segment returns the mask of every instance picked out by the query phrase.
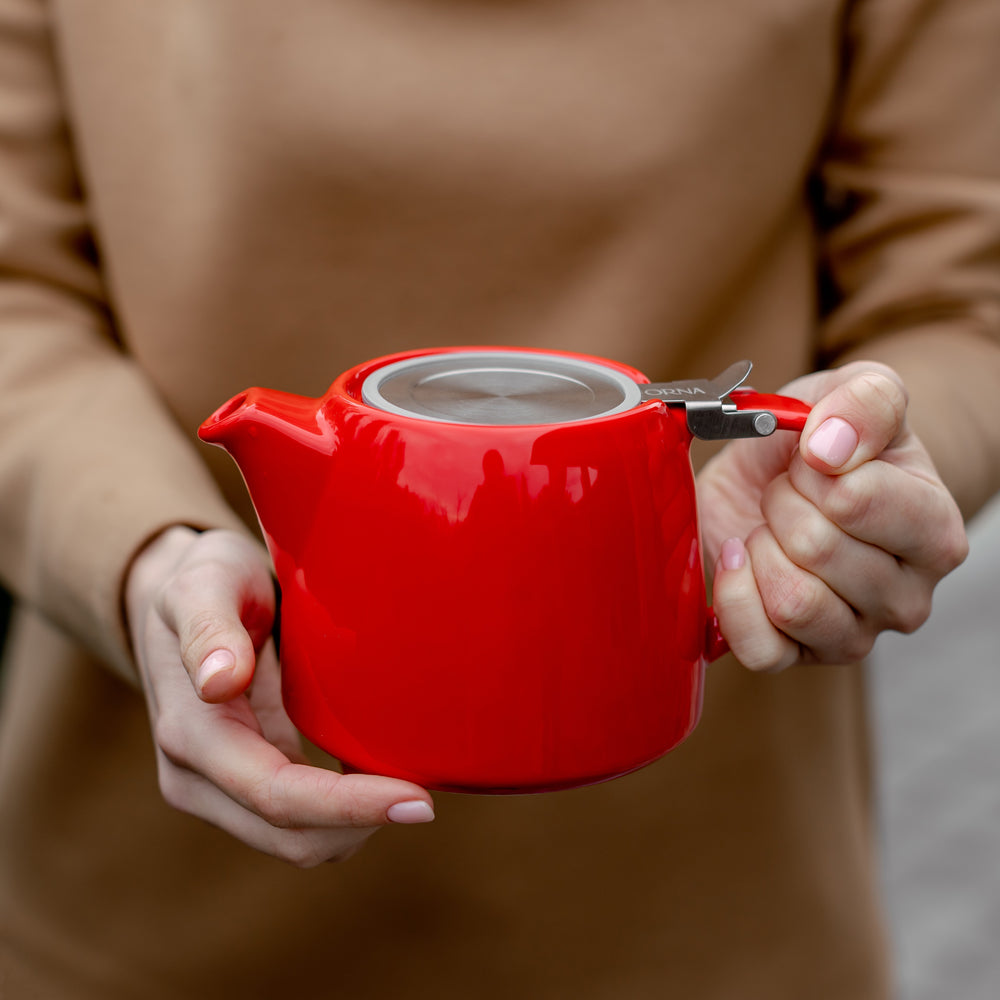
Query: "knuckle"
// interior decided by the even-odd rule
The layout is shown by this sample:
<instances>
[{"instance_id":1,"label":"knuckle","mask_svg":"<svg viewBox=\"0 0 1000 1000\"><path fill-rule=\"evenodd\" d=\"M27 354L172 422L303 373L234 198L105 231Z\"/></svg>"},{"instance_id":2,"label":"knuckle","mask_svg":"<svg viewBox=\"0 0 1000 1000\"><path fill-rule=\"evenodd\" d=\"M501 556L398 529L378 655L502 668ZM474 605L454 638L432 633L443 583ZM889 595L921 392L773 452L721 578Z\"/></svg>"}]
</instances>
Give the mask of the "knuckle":
<instances>
[{"instance_id":1,"label":"knuckle","mask_svg":"<svg viewBox=\"0 0 1000 1000\"><path fill-rule=\"evenodd\" d=\"M876 496L870 485L869 469L865 468L842 476L832 483L822 502L825 515L838 526L850 534L869 519Z\"/></svg>"},{"instance_id":2,"label":"knuckle","mask_svg":"<svg viewBox=\"0 0 1000 1000\"><path fill-rule=\"evenodd\" d=\"M922 607L917 609L909 616L903 619L898 626L898 630L904 634L912 634L919 630L929 619L931 612L931 606L929 601Z\"/></svg>"},{"instance_id":3,"label":"knuckle","mask_svg":"<svg viewBox=\"0 0 1000 1000\"><path fill-rule=\"evenodd\" d=\"M941 568L944 574L951 572L963 564L969 555L970 545L966 531L960 517L956 516L948 529L942 532L939 539Z\"/></svg>"},{"instance_id":4,"label":"knuckle","mask_svg":"<svg viewBox=\"0 0 1000 1000\"><path fill-rule=\"evenodd\" d=\"M793 637L808 629L819 617L824 593L816 580L805 573L783 575L772 586L764 596L765 608L769 619L781 631Z\"/></svg>"},{"instance_id":5,"label":"knuckle","mask_svg":"<svg viewBox=\"0 0 1000 1000\"><path fill-rule=\"evenodd\" d=\"M371 826L372 819L362 799L350 789L349 785L341 784L338 799L338 808L345 826L357 828Z\"/></svg>"},{"instance_id":6,"label":"knuckle","mask_svg":"<svg viewBox=\"0 0 1000 1000\"><path fill-rule=\"evenodd\" d=\"M177 716L168 712L161 712L153 725L153 736L155 744L167 761L174 766L185 768L189 767L189 743L182 720Z\"/></svg>"},{"instance_id":7,"label":"knuckle","mask_svg":"<svg viewBox=\"0 0 1000 1000\"><path fill-rule=\"evenodd\" d=\"M380 799L379 795L371 790L369 778L365 775L348 773L336 776L336 783L328 793L335 802L336 811L343 827L357 830L371 830L386 824L385 805Z\"/></svg>"},{"instance_id":8,"label":"knuckle","mask_svg":"<svg viewBox=\"0 0 1000 1000\"><path fill-rule=\"evenodd\" d=\"M244 800L247 807L262 819L270 826L279 830L291 830L295 825L281 796L276 795L270 780L264 780L249 787L244 794Z\"/></svg>"},{"instance_id":9,"label":"knuckle","mask_svg":"<svg viewBox=\"0 0 1000 1000\"><path fill-rule=\"evenodd\" d=\"M183 605L189 602L192 597L196 596L199 589L199 576L205 571L202 565L195 567L190 565L177 569L169 579L163 585L163 598L165 602L176 605Z\"/></svg>"},{"instance_id":10,"label":"knuckle","mask_svg":"<svg viewBox=\"0 0 1000 1000\"><path fill-rule=\"evenodd\" d=\"M179 637L180 651L182 659L185 663L200 663L204 656L217 646L223 644L228 635L225 623L220 622L217 615L210 611L195 611L183 623Z\"/></svg>"},{"instance_id":11,"label":"knuckle","mask_svg":"<svg viewBox=\"0 0 1000 1000\"><path fill-rule=\"evenodd\" d=\"M794 653L790 654L790 650L794 649L787 640L775 636L760 639L747 643L738 650L738 658L741 664L748 669L755 672L765 672L776 671L791 665L795 657Z\"/></svg>"},{"instance_id":12,"label":"knuckle","mask_svg":"<svg viewBox=\"0 0 1000 1000\"><path fill-rule=\"evenodd\" d=\"M840 638L840 642L833 652L833 656L827 657L827 661L851 664L860 662L867 658L871 652L876 638L876 632L872 629L857 627L845 631Z\"/></svg>"},{"instance_id":13,"label":"knuckle","mask_svg":"<svg viewBox=\"0 0 1000 1000\"><path fill-rule=\"evenodd\" d=\"M782 540L782 547L785 553L794 564L804 569L816 570L826 566L835 554L838 540L837 534L831 530L827 518L820 516L803 516L796 520Z\"/></svg>"},{"instance_id":14,"label":"knuckle","mask_svg":"<svg viewBox=\"0 0 1000 1000\"><path fill-rule=\"evenodd\" d=\"M840 665L860 663L868 657L875 643L878 631L859 619L849 623L842 623L839 627L831 628L823 635L815 639L806 649L805 661L815 664Z\"/></svg>"},{"instance_id":15,"label":"knuckle","mask_svg":"<svg viewBox=\"0 0 1000 1000\"><path fill-rule=\"evenodd\" d=\"M197 603L199 595L226 587L230 581L231 575L225 564L218 558L201 558L177 569L164 586L165 597L179 606L186 606Z\"/></svg>"},{"instance_id":16,"label":"knuckle","mask_svg":"<svg viewBox=\"0 0 1000 1000\"><path fill-rule=\"evenodd\" d=\"M911 634L917 631L929 618L931 611L931 595L927 594L902 606L894 608L889 621L888 628L906 634Z\"/></svg>"},{"instance_id":17,"label":"knuckle","mask_svg":"<svg viewBox=\"0 0 1000 1000\"><path fill-rule=\"evenodd\" d=\"M168 761L161 759L158 768L158 784L161 796L168 806L182 812L189 812L190 799L188 785L184 775Z\"/></svg>"},{"instance_id":18,"label":"knuckle","mask_svg":"<svg viewBox=\"0 0 1000 1000\"><path fill-rule=\"evenodd\" d=\"M855 400L864 408L873 410L880 419L890 426L899 426L903 422L908 404L908 396L904 386L888 369L871 368L858 374L850 389Z\"/></svg>"}]
</instances>

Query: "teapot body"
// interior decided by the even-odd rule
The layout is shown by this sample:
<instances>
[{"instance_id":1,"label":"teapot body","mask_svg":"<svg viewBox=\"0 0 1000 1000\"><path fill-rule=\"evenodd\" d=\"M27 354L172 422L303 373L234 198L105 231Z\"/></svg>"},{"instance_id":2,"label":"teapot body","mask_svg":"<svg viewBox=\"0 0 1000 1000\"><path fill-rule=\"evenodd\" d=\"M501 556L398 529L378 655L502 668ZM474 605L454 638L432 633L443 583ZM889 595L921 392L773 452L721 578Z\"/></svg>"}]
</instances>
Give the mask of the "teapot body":
<instances>
[{"instance_id":1,"label":"teapot body","mask_svg":"<svg viewBox=\"0 0 1000 1000\"><path fill-rule=\"evenodd\" d=\"M314 448L326 450L305 511L296 501L297 482L286 482L287 510L294 532L263 525L282 590L281 652L283 695L288 713L301 732L352 770L402 777L435 789L499 793L549 790L604 781L646 765L684 740L698 721L702 699L707 618L688 430L681 411L653 402L597 419L531 426L461 426L385 412L364 403L359 387L380 360L345 373L319 404ZM616 366L642 382L639 372Z\"/></svg>"}]
</instances>

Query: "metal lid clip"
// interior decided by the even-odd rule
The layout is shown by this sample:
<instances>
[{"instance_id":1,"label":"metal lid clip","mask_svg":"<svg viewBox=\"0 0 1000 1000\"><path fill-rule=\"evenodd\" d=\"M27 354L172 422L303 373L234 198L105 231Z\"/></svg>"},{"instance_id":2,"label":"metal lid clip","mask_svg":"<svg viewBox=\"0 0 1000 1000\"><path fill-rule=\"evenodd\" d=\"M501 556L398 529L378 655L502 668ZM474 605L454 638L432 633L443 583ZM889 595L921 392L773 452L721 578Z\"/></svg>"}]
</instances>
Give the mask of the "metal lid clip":
<instances>
[{"instance_id":1,"label":"metal lid clip","mask_svg":"<svg viewBox=\"0 0 1000 1000\"><path fill-rule=\"evenodd\" d=\"M648 384L640 387L643 401L658 400L668 405L685 407L687 426L693 435L704 440L724 440L742 438L767 437L777 429L778 421L774 414L767 410L755 409L739 409L730 394L745 383L752 369L751 361L740 361L732 365L713 379L697 379Z\"/></svg>"}]
</instances>

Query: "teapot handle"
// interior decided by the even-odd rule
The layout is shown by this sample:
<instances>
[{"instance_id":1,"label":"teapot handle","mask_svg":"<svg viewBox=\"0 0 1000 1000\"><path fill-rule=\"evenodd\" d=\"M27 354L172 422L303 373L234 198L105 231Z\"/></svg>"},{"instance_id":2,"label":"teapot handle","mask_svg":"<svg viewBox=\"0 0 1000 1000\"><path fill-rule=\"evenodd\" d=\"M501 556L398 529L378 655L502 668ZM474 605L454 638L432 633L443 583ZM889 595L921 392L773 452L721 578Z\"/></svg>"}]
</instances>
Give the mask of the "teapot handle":
<instances>
[{"instance_id":1,"label":"teapot handle","mask_svg":"<svg viewBox=\"0 0 1000 1000\"><path fill-rule=\"evenodd\" d=\"M717 617L713 609L709 606L705 632L704 658L707 663L713 662L729 652L730 648L728 643L722 634Z\"/></svg>"},{"instance_id":2,"label":"teapot handle","mask_svg":"<svg viewBox=\"0 0 1000 1000\"><path fill-rule=\"evenodd\" d=\"M760 393L750 389L736 389L730 395L730 401L736 405L737 411L757 410L771 413L776 420L775 430L789 430L802 431L811 409L810 405L800 400L788 396Z\"/></svg>"}]
</instances>

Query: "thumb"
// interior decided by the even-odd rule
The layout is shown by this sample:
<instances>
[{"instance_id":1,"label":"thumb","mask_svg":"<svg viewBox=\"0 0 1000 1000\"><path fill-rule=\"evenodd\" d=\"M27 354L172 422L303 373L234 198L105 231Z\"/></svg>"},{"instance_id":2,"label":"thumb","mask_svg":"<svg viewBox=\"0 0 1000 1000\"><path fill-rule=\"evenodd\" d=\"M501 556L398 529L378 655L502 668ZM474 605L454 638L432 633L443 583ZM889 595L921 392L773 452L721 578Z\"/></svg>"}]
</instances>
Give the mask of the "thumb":
<instances>
[{"instance_id":1,"label":"thumb","mask_svg":"<svg viewBox=\"0 0 1000 1000\"><path fill-rule=\"evenodd\" d=\"M807 464L821 472L838 475L848 472L881 454L904 430L908 397L902 381L896 373L886 366L872 362L856 362L830 373L829 389L814 405L801 437L800 451Z\"/></svg>"},{"instance_id":2,"label":"thumb","mask_svg":"<svg viewBox=\"0 0 1000 1000\"><path fill-rule=\"evenodd\" d=\"M269 570L253 544L237 535L205 533L191 549L159 596L160 613L166 624L177 635L182 662L200 698L212 703L230 700L245 691L253 678L257 652L270 633L275 614L275 593Z\"/></svg>"}]
</instances>

